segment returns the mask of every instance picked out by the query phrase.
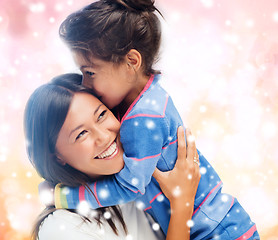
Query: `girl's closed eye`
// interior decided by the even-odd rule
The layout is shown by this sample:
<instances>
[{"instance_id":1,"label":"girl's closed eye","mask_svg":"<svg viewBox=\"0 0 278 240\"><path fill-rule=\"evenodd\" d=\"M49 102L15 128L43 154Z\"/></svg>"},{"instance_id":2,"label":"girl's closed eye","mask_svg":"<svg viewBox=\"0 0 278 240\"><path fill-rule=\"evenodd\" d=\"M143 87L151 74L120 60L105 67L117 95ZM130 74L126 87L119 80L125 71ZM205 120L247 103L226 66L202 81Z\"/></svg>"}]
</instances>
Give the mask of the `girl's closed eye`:
<instances>
[{"instance_id":1,"label":"girl's closed eye","mask_svg":"<svg viewBox=\"0 0 278 240\"><path fill-rule=\"evenodd\" d=\"M89 71L85 71L85 75L89 76L90 77L91 77L96 73Z\"/></svg>"},{"instance_id":2,"label":"girl's closed eye","mask_svg":"<svg viewBox=\"0 0 278 240\"><path fill-rule=\"evenodd\" d=\"M97 121L98 120L99 121L100 120L106 115L107 111L108 110L103 110L98 117Z\"/></svg>"},{"instance_id":3,"label":"girl's closed eye","mask_svg":"<svg viewBox=\"0 0 278 240\"><path fill-rule=\"evenodd\" d=\"M86 134L87 132L88 131L85 130L81 131L78 135L75 140L77 140Z\"/></svg>"}]
</instances>

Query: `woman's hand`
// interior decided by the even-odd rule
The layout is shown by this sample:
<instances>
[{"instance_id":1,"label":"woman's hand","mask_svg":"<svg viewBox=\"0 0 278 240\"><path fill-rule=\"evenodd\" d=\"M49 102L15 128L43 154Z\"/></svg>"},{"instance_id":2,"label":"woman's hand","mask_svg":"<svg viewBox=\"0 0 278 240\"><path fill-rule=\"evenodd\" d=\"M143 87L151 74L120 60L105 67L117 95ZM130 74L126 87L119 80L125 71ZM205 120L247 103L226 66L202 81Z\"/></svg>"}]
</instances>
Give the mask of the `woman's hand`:
<instances>
[{"instance_id":1,"label":"woman's hand","mask_svg":"<svg viewBox=\"0 0 278 240\"><path fill-rule=\"evenodd\" d=\"M190 221L192 217L194 206L194 200L201 175L199 169L199 159L195 143L195 140L191 133L187 128L186 132L187 146L186 145L183 128L179 126L178 131L178 155L176 163L172 171L162 172L157 169L154 171L153 176L158 182L165 196L169 199L171 207L171 216L167 236L167 240L189 239L190 227L192 225L192 221Z\"/></svg>"},{"instance_id":2,"label":"woman's hand","mask_svg":"<svg viewBox=\"0 0 278 240\"><path fill-rule=\"evenodd\" d=\"M186 132L187 146L185 141L183 128L179 126L178 131L178 157L175 166L172 171L162 172L157 169L154 171L153 176L158 182L163 192L172 204L181 200L182 202L186 203L185 200L194 200L196 192L200 178L199 164L197 163L198 159L198 154L196 149L195 142L194 138L191 133L187 128ZM195 162L193 161L195 156Z\"/></svg>"}]
</instances>

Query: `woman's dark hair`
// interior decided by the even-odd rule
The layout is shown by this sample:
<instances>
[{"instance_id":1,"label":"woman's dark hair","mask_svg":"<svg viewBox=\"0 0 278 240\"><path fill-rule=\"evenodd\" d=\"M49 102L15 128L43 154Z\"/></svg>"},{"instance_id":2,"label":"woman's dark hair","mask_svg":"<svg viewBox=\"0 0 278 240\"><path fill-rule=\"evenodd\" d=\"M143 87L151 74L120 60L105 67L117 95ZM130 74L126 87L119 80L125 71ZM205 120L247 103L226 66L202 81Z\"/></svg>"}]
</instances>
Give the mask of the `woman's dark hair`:
<instances>
[{"instance_id":1,"label":"woman's dark hair","mask_svg":"<svg viewBox=\"0 0 278 240\"><path fill-rule=\"evenodd\" d=\"M58 162L56 155L56 142L60 131L64 123L74 94L78 92L86 92L92 94L92 90L86 88L81 85L82 81L82 75L78 74L66 74L56 77L50 82L41 86L35 90L29 99L26 106L24 116L24 128L27 145L27 153L30 160L40 176L49 182L54 185L60 183L67 186L73 186L71 187L82 185L92 194L93 194L88 185L88 184L94 180L85 174L67 164L63 165ZM100 223L104 220L108 221L114 232L117 234L117 229L112 218L107 220L101 217L102 215L107 209L111 211L112 215L118 218L122 224L125 231L126 231L126 227L119 209L116 207L100 208L96 220ZM54 205L53 207L47 208L40 216L34 228L33 237L36 240L41 223L47 215L55 211Z\"/></svg>"},{"instance_id":2,"label":"woman's dark hair","mask_svg":"<svg viewBox=\"0 0 278 240\"><path fill-rule=\"evenodd\" d=\"M154 0L99 0L68 16L61 25L59 31L60 36L66 43L72 51L76 51L80 53L88 60L91 55L102 60L117 63L121 63L124 57L131 49L135 49L141 54L144 71L144 74L148 75L160 72L153 69L153 65L156 61L159 50L161 38L161 28L159 19L154 12L156 11L161 15L159 11L154 5Z\"/></svg>"}]
</instances>

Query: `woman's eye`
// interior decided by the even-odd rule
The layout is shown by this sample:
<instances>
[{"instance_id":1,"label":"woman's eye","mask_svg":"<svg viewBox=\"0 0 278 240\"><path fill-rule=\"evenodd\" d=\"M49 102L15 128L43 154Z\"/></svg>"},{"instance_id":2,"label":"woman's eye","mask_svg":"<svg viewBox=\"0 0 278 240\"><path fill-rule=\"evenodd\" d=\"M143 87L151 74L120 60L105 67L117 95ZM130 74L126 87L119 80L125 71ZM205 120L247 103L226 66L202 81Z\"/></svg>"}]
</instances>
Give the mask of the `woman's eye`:
<instances>
[{"instance_id":1,"label":"woman's eye","mask_svg":"<svg viewBox=\"0 0 278 240\"><path fill-rule=\"evenodd\" d=\"M105 113L106 115L107 110L103 110L105 111L102 111L98 118L99 121L103 116L104 118Z\"/></svg>"},{"instance_id":2,"label":"woman's eye","mask_svg":"<svg viewBox=\"0 0 278 240\"><path fill-rule=\"evenodd\" d=\"M94 73L90 71L86 71L85 74L88 76L92 77L94 74Z\"/></svg>"},{"instance_id":3,"label":"woman's eye","mask_svg":"<svg viewBox=\"0 0 278 240\"><path fill-rule=\"evenodd\" d=\"M85 134L88 132L86 130L82 130L84 131L80 132L76 138L76 140L77 140Z\"/></svg>"}]
</instances>

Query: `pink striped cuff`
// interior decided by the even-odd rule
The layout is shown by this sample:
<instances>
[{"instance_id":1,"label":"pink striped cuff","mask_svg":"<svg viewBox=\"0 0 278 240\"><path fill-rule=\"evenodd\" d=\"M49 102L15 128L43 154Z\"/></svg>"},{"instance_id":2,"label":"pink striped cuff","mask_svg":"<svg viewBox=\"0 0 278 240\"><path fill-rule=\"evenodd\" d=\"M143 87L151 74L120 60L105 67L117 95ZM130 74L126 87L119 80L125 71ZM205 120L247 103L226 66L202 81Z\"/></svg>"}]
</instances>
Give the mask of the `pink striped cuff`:
<instances>
[{"instance_id":1,"label":"pink striped cuff","mask_svg":"<svg viewBox=\"0 0 278 240\"><path fill-rule=\"evenodd\" d=\"M254 224L249 230L240 237L235 240L244 240L248 239L253 236L253 233L254 235L255 231L257 231L256 225Z\"/></svg>"}]
</instances>

